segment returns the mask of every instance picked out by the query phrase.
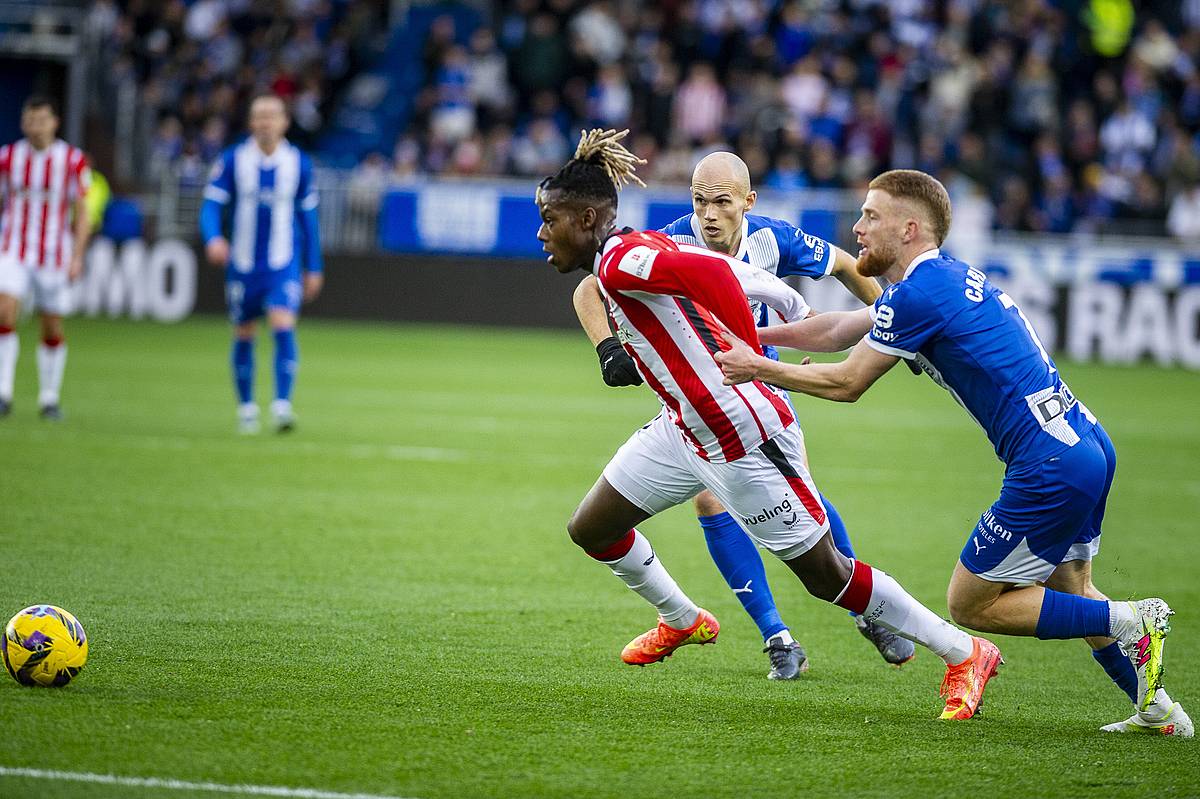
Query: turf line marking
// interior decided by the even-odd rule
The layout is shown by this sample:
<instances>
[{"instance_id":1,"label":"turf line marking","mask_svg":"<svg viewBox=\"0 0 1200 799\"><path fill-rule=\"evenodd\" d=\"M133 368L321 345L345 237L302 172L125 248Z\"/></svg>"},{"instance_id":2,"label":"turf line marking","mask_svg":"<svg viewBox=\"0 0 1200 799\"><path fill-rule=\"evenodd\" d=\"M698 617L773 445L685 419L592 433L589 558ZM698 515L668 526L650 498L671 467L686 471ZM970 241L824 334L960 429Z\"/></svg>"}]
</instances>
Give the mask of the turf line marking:
<instances>
[{"instance_id":1,"label":"turf line marking","mask_svg":"<svg viewBox=\"0 0 1200 799\"><path fill-rule=\"evenodd\" d=\"M287 797L294 799L404 799L400 797L376 794L335 792L315 789L276 786L227 784L207 782L194 782L172 779L125 777L106 774L6 767L0 765L0 777L11 777L134 787L262 796Z\"/></svg>"}]
</instances>

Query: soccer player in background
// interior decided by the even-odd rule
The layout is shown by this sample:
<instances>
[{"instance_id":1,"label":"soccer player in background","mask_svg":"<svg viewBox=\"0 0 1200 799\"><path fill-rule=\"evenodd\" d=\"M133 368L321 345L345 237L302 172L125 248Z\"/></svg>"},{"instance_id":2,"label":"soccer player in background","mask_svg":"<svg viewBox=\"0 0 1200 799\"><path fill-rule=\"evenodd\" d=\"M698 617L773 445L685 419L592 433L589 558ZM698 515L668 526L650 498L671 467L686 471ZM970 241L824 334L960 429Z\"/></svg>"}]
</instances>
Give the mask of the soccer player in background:
<instances>
[{"instance_id":1,"label":"soccer player in background","mask_svg":"<svg viewBox=\"0 0 1200 799\"><path fill-rule=\"evenodd\" d=\"M214 267L226 269L226 298L234 333L231 361L238 406L238 429L245 434L259 431L259 410L254 398L256 320L265 314L274 339L275 398L270 407L277 432L289 432L296 424L291 400L298 359L295 329L301 302L315 299L324 284L317 215L318 201L310 159L284 137L290 121L282 98L263 94L252 101L249 112L250 138L225 150L214 166L200 213L200 228L207 258ZM229 206L230 241L222 233L222 212Z\"/></svg>"},{"instance_id":2,"label":"soccer player in background","mask_svg":"<svg viewBox=\"0 0 1200 799\"><path fill-rule=\"evenodd\" d=\"M853 402L900 359L913 360L958 401L986 432L1006 470L999 500L983 513L964 546L948 587L948 605L955 622L983 632L1053 639L1084 638L1097 661L1136 706L1130 719L1105 726L1103 730L1192 737L1193 722L1161 687L1163 646L1171 612L1163 599L1111 602L1092 583L1091 561L1098 552L1102 520L1116 465L1114 446L1095 416L1073 395L1027 319L1009 296L992 285L983 273L939 250L952 222L950 200L943 186L928 174L911 170L892 170L872 180L854 232L861 247L857 267L863 275L884 277L890 284L873 308L824 315L762 332L761 340L811 351L836 351L855 346L845 361L829 364L788 364L764 359L750 346L729 338L732 349L716 356L730 384L756 379L826 399Z\"/></svg>"},{"instance_id":3,"label":"soccer player in background","mask_svg":"<svg viewBox=\"0 0 1200 799\"><path fill-rule=\"evenodd\" d=\"M71 311L71 283L81 277L90 227L86 199L91 178L88 162L84 152L56 137L60 120L52 100L34 95L24 102L21 117L22 140L0 147L0 185L5 200L0 225L0 418L11 412L19 344L16 329L21 302L32 287L32 302L40 313L41 341L37 349L40 417L49 420L61 420L60 395L67 353L62 318Z\"/></svg>"},{"instance_id":4,"label":"soccer player in background","mask_svg":"<svg viewBox=\"0 0 1200 799\"><path fill-rule=\"evenodd\" d=\"M801 319L810 311L803 298L777 277L731 257L676 242L660 232L616 231L617 187L631 179L638 160L619 143L626 132L592 130L584 134L572 160L538 187L537 202L542 220L537 236L558 272L592 269L624 347L664 406L662 412L621 447L572 516L567 528L572 540L658 610L659 624L630 642L621 654L626 663L641 665L661 661L682 645L711 643L720 631L718 621L684 594L635 525L707 488L742 521L755 541L784 561L812 594L859 614L935 651L947 663L942 719L969 719L978 708L986 684L1000 663L1000 651L990 642L959 630L917 602L892 577L840 552L832 542L827 516L806 466L803 437L792 410L775 387L756 381L744 389L724 385L714 356L721 347L714 333L723 325L755 341L755 323L746 298L766 303L785 320Z\"/></svg>"},{"instance_id":5,"label":"soccer player in background","mask_svg":"<svg viewBox=\"0 0 1200 799\"><path fill-rule=\"evenodd\" d=\"M748 213L757 201L746 164L732 152L715 152L700 160L693 173L691 189L694 212L677 220L660 230L679 243L699 246L737 258L778 277L794 275L820 279L832 274L863 303L873 304L881 292L877 282L856 272L854 258L841 249L785 221ZM807 656L781 617L766 578L765 567L754 543L710 491L704 490L694 498L694 505L710 554L730 588L759 628L771 665L769 679L793 679L808 668ZM642 381L633 362L609 330L607 313L594 276L582 280L574 295L575 308L583 328L596 348L607 385L639 385ZM858 616L853 616L860 632L876 646L885 661L900 666L916 654L912 642ZM835 546L849 558L855 557L848 533L836 508L823 494L820 499L828 516ZM767 306L753 301L749 304L759 327L770 323ZM774 347L767 347L768 357L778 357Z\"/></svg>"}]
</instances>

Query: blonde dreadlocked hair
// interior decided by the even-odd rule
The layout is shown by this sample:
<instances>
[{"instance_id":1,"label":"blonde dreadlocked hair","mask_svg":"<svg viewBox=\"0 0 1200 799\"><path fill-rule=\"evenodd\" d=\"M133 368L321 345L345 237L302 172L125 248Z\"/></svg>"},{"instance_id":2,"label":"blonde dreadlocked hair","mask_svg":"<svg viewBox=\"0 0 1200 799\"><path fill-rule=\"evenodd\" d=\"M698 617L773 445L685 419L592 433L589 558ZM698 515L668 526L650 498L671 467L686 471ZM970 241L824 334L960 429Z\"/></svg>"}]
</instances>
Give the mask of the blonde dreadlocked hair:
<instances>
[{"instance_id":1,"label":"blonde dreadlocked hair","mask_svg":"<svg viewBox=\"0 0 1200 799\"><path fill-rule=\"evenodd\" d=\"M568 199L585 202L610 203L615 209L618 190L632 182L645 187L644 183L635 173L636 167L646 163L628 150L621 142L630 131L592 129L583 132L573 158L554 175L546 178L539 184L536 196L539 201L544 192L552 189L561 190Z\"/></svg>"}]
</instances>

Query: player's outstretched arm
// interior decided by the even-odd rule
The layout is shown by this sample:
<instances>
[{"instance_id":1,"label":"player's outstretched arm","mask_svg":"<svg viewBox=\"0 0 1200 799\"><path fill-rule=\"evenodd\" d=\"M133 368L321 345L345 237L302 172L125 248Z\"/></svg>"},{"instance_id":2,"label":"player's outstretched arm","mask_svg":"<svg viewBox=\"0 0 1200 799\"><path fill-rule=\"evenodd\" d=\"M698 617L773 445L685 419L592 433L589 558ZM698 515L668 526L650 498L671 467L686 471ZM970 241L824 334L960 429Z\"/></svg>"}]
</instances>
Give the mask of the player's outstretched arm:
<instances>
[{"instance_id":1,"label":"player's outstretched arm","mask_svg":"<svg viewBox=\"0 0 1200 799\"><path fill-rule=\"evenodd\" d=\"M759 333L761 343L813 352L839 352L852 346L870 330L872 323L869 308L864 308L853 311L820 313L798 322L761 329Z\"/></svg>"},{"instance_id":2,"label":"player's outstretched arm","mask_svg":"<svg viewBox=\"0 0 1200 799\"><path fill-rule=\"evenodd\" d=\"M844 361L828 364L795 364L773 361L760 355L730 332L722 333L730 349L716 354L715 359L725 375L727 385L757 380L832 401L855 402L881 376L898 361L897 357L883 354L870 347L865 341L861 341Z\"/></svg>"},{"instance_id":3,"label":"player's outstretched arm","mask_svg":"<svg viewBox=\"0 0 1200 799\"><path fill-rule=\"evenodd\" d=\"M802 295L778 277L764 270L753 267L743 262L729 259L728 264L740 284L743 291L748 299L764 303L771 309L785 322L796 322L809 316L812 310Z\"/></svg>"},{"instance_id":4,"label":"player's outstretched arm","mask_svg":"<svg viewBox=\"0 0 1200 799\"><path fill-rule=\"evenodd\" d=\"M858 273L854 256L838 247L833 246L835 263L831 274L839 280L848 291L868 306L873 305L882 292L878 282L873 278L864 277Z\"/></svg>"},{"instance_id":5,"label":"player's outstretched arm","mask_svg":"<svg viewBox=\"0 0 1200 799\"><path fill-rule=\"evenodd\" d=\"M604 382L612 387L641 385L643 381L632 359L625 351L610 330L607 313L597 279L592 275L587 275L577 287L573 295L573 304L582 328L596 348Z\"/></svg>"}]
</instances>

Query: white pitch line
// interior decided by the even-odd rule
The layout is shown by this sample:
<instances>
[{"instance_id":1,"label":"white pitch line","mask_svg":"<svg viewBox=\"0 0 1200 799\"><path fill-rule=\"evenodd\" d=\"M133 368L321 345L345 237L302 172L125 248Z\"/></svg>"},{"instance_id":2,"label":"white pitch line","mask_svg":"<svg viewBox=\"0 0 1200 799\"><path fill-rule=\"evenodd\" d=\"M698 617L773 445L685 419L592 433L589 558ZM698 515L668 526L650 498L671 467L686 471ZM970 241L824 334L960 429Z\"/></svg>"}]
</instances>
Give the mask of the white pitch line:
<instances>
[{"instance_id":1,"label":"white pitch line","mask_svg":"<svg viewBox=\"0 0 1200 799\"><path fill-rule=\"evenodd\" d=\"M104 774L8 767L0 766L0 777L20 777L32 779L112 785L127 787L152 788L260 796L287 797L291 799L405 799L401 797L376 794L335 792L315 789L277 786L228 784L205 782L193 782L171 779L126 777Z\"/></svg>"}]
</instances>

